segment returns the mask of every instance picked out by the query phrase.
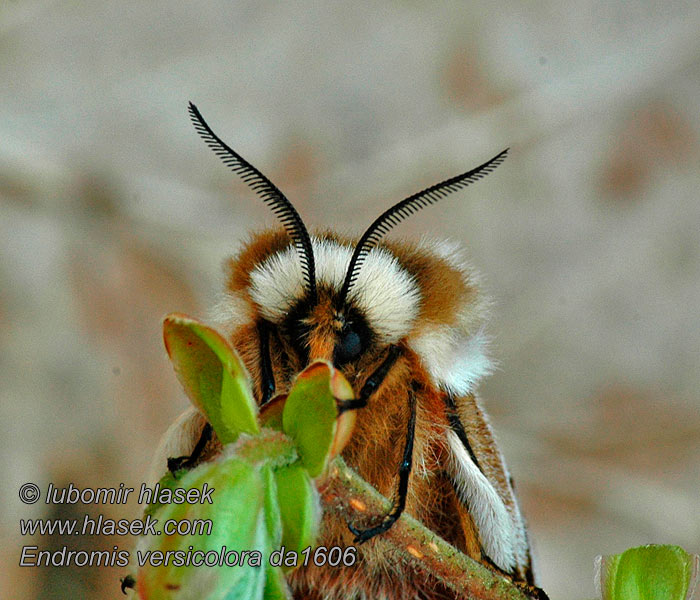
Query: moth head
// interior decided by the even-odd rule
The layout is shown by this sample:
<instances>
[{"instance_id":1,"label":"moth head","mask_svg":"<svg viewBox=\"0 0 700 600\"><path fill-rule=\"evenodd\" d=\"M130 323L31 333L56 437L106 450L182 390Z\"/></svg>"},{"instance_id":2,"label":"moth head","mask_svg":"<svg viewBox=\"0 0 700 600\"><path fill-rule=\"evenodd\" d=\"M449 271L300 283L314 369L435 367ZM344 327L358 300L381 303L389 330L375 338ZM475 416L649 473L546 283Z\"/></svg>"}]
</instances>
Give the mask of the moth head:
<instances>
[{"instance_id":1,"label":"moth head","mask_svg":"<svg viewBox=\"0 0 700 600\"><path fill-rule=\"evenodd\" d=\"M342 292L348 267L357 241L328 232L310 237L316 265L316 295L311 297L303 285L303 273L299 267L295 249L283 232L255 235L244 251L231 261L229 289L245 300L254 320L265 320L277 329L296 355L304 361L319 358L331 360L336 366L348 369L388 345L397 343L408 334L418 315L422 301L419 283L387 246L373 248L349 293L344 298Z\"/></svg>"},{"instance_id":2,"label":"moth head","mask_svg":"<svg viewBox=\"0 0 700 600\"><path fill-rule=\"evenodd\" d=\"M194 104L190 103L189 111L196 130L219 157L251 187L280 220L284 230L267 231L254 235L240 254L230 262L228 294L219 307L219 320L226 323L234 341L246 362L254 363L255 345L235 340L252 338L255 330L265 323L274 331L275 354L291 371L298 370L311 360L324 357L351 374L377 358L387 346L405 342L412 333L430 330L418 325L430 322L441 325L433 304L450 305L450 319L459 321L459 303L455 297L446 302L444 296L459 295L463 301L469 284L462 269L436 247L388 244L382 240L392 227L419 210L487 175L506 159L507 149L478 167L418 192L387 209L374 221L360 238L353 240L328 231L312 237L292 204L270 180L221 140L209 127Z\"/></svg>"}]
</instances>

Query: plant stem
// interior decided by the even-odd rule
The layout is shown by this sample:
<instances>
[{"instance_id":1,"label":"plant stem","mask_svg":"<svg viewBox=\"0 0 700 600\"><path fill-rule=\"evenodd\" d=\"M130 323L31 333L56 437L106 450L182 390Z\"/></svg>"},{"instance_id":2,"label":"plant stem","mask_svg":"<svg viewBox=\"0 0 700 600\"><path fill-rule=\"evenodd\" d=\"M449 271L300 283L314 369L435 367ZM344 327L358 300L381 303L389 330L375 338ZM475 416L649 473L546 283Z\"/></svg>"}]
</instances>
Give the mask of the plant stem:
<instances>
[{"instance_id":1,"label":"plant stem","mask_svg":"<svg viewBox=\"0 0 700 600\"><path fill-rule=\"evenodd\" d=\"M525 591L503 576L491 570L464 554L409 515L404 513L391 529L383 534L383 539L392 544L405 555L405 560L417 570L433 576L455 593L456 598L483 600L530 600ZM361 517L366 517L367 513L382 514L391 509L391 502L357 474L338 456L331 464L326 475L317 481L324 508L347 521Z\"/></svg>"}]
</instances>

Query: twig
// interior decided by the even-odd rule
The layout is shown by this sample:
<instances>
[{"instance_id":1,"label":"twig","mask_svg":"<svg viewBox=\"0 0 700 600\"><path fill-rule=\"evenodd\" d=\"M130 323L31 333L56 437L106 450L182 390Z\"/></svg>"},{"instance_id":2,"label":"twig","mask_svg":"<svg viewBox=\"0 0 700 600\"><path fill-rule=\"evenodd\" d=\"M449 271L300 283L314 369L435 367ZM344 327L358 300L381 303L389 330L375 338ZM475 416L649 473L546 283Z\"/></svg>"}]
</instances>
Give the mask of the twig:
<instances>
[{"instance_id":1,"label":"twig","mask_svg":"<svg viewBox=\"0 0 700 600\"><path fill-rule=\"evenodd\" d=\"M528 600L528 596L511 581L489 569L464 554L409 515L404 513L391 529L383 534L383 539L392 544L405 555L407 563L415 568L436 578L459 597L480 600ZM327 476L317 483L325 509L347 521L360 517L366 517L368 512L380 514L392 507L390 502L349 467L339 456L331 465Z\"/></svg>"}]
</instances>

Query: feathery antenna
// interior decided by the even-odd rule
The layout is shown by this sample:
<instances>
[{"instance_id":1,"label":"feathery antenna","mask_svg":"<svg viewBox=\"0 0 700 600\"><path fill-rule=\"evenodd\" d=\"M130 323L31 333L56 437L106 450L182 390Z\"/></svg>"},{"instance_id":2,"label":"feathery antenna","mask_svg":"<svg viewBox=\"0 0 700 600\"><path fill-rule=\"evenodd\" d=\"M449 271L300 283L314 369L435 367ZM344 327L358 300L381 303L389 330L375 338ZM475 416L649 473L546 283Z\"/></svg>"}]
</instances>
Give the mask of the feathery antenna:
<instances>
[{"instance_id":1,"label":"feathery antenna","mask_svg":"<svg viewBox=\"0 0 700 600\"><path fill-rule=\"evenodd\" d=\"M301 217L291 203L273 183L257 169L232 149L215 134L206 122L196 106L190 101L188 109L193 124L197 132L220 159L230 168L269 206L280 221L293 241L297 251L306 283L307 290L312 300L316 298L315 263L310 237Z\"/></svg>"},{"instance_id":2,"label":"feathery antenna","mask_svg":"<svg viewBox=\"0 0 700 600\"><path fill-rule=\"evenodd\" d=\"M374 221L363 235L354 250L346 275L340 297L341 304L345 303L348 294L356 280L363 263L369 253L390 230L394 226L421 209L436 202L451 193L457 191L486 176L504 161L509 149L507 148L485 163L471 170L429 187L407 198L388 209Z\"/></svg>"}]
</instances>

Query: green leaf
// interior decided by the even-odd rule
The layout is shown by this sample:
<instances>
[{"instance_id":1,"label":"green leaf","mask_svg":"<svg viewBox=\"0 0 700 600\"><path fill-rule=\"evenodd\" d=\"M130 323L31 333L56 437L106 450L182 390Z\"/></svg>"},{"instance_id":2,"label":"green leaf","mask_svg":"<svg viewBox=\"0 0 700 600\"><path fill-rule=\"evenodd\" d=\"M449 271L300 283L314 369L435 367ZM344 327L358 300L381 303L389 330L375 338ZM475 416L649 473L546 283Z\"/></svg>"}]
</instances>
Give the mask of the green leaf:
<instances>
[{"instance_id":1,"label":"green leaf","mask_svg":"<svg viewBox=\"0 0 700 600\"><path fill-rule=\"evenodd\" d=\"M170 490L214 488L212 503L178 504L153 502L146 511L158 520L157 534L148 537L140 551L192 553L199 551L212 554L251 551L259 552L260 566L256 567L245 563L234 566L185 566L174 563L166 566L147 564L138 571L136 579L140 597L158 600L191 597L193 590L201 600L251 598L282 600L290 598L288 589L280 568L270 567L269 555L284 543L312 545L319 520L315 488L305 469L301 466L293 442L282 432L265 428L256 436L243 435L233 444L227 445L220 456L189 471L165 475L160 482L161 488ZM213 526L210 534L201 533L165 535L163 527L167 520L198 522L209 520Z\"/></svg>"},{"instance_id":2,"label":"green leaf","mask_svg":"<svg viewBox=\"0 0 700 600\"><path fill-rule=\"evenodd\" d=\"M257 409L253 396L249 376L236 352L220 334L195 319L173 313L164 319L164 337L165 345L178 377L191 401L208 419L221 442L225 444L235 441L241 433L257 434L259 430L257 422Z\"/></svg>"},{"instance_id":3,"label":"green leaf","mask_svg":"<svg viewBox=\"0 0 700 600\"><path fill-rule=\"evenodd\" d=\"M263 427L267 427L279 431L283 431L283 411L287 396L286 394L281 394L274 397L260 408L259 419L260 425Z\"/></svg>"},{"instance_id":4,"label":"green leaf","mask_svg":"<svg viewBox=\"0 0 700 600\"><path fill-rule=\"evenodd\" d=\"M282 521L275 474L271 466L267 465L262 468L265 481L265 512L269 544L267 556L274 550L278 548L282 541ZM270 566L269 559L266 565L264 596L264 600L291 600L291 595L283 573L280 568Z\"/></svg>"},{"instance_id":5,"label":"green leaf","mask_svg":"<svg viewBox=\"0 0 700 600\"><path fill-rule=\"evenodd\" d=\"M214 488L211 504L165 504L155 513L158 520L157 533L146 538L144 546L139 549L142 560L148 556L151 560L141 567L136 578L140 597L149 600L173 599L191 597L192 590L196 590L199 598L210 600L229 598L261 598L266 581L265 573L270 547L265 511L265 478L260 467L250 465L234 457L199 466L188 473L179 482L180 487L203 489L205 483ZM230 563L234 560L233 552L237 552L239 563L242 550L260 552L260 566L250 566L248 561L244 561L242 566L179 565L173 561L176 554L171 555L171 562L167 565L157 565L151 562L170 552L180 553L183 560L200 550L208 556L228 555ZM184 535L165 535L164 526L169 520L186 521L191 524L211 522L211 533L199 531Z\"/></svg>"},{"instance_id":6,"label":"green leaf","mask_svg":"<svg viewBox=\"0 0 700 600\"><path fill-rule=\"evenodd\" d=\"M270 465L274 468L290 464L298 460L299 456L294 443L284 432L263 428L258 435L253 436L243 435L233 444L228 446L223 450L226 455L235 455L250 464L265 465Z\"/></svg>"},{"instance_id":7,"label":"green leaf","mask_svg":"<svg viewBox=\"0 0 700 600\"><path fill-rule=\"evenodd\" d=\"M188 471L181 470L174 473L167 471L165 474L157 483L159 489L174 489L181 486L180 485L179 481ZM157 511L164 505L160 502L158 498L152 498L152 501L145 507L144 516L154 516Z\"/></svg>"},{"instance_id":8,"label":"green leaf","mask_svg":"<svg viewBox=\"0 0 700 600\"><path fill-rule=\"evenodd\" d=\"M273 469L269 464L262 467L262 472L265 488L265 492L264 505L266 524L268 532L268 536L272 548L276 548L281 543L282 537L282 520L277 490L277 486Z\"/></svg>"},{"instance_id":9,"label":"green leaf","mask_svg":"<svg viewBox=\"0 0 700 600\"><path fill-rule=\"evenodd\" d=\"M305 548L312 545L315 540L320 520L320 506L315 487L307 471L298 462L275 470L275 477L283 530L281 544L285 549L285 553L289 551L299 552Z\"/></svg>"},{"instance_id":10,"label":"green leaf","mask_svg":"<svg viewBox=\"0 0 700 600\"><path fill-rule=\"evenodd\" d=\"M603 557L601 567L602 587L604 600L685 600L694 575L693 571L697 569L697 556L689 555L681 547L666 545L649 545L630 549L619 555Z\"/></svg>"},{"instance_id":11,"label":"green leaf","mask_svg":"<svg viewBox=\"0 0 700 600\"><path fill-rule=\"evenodd\" d=\"M158 519L157 534L147 537L139 552L150 552L136 577L139 597L152 600L188 598L194 593L203 600L233 600L239 598L285 600L291 597L281 568L269 566L269 555L283 546L286 552L299 552L314 543L320 520L320 504L312 478L323 472L330 458L340 452L352 433L355 411L346 411L338 418L337 400L352 399L352 389L346 379L327 362L316 362L298 376L288 396L278 396L259 414L263 429L258 426L249 377L235 352L217 332L184 315L170 315L164 321L164 340L179 378L194 405L205 414L225 447L221 456L192 470L165 475L159 483L165 490L215 488L214 504L191 504L160 503L157 498L146 510L146 514ZM164 522L211 522L212 531L164 535ZM237 566L196 566L192 560L195 555L237 560ZM259 566L250 566L251 552L255 553ZM155 558L166 564L153 564L154 553L161 553Z\"/></svg>"},{"instance_id":12,"label":"green leaf","mask_svg":"<svg viewBox=\"0 0 700 600\"><path fill-rule=\"evenodd\" d=\"M352 397L352 389L343 376L325 361L316 361L298 375L285 402L283 412L283 431L295 441L303 465L313 479L323 472L333 451L339 451L347 440L354 424L354 411L346 411L343 415L347 421L352 420L352 425L342 427L343 439L340 445L336 441L338 411L336 401L337 393L344 394L338 398L346 399L348 392Z\"/></svg>"},{"instance_id":13,"label":"green leaf","mask_svg":"<svg viewBox=\"0 0 700 600\"><path fill-rule=\"evenodd\" d=\"M266 578L264 592L264 600L291 600L292 596L288 586L283 572L281 568L267 566L266 573Z\"/></svg>"}]
</instances>

